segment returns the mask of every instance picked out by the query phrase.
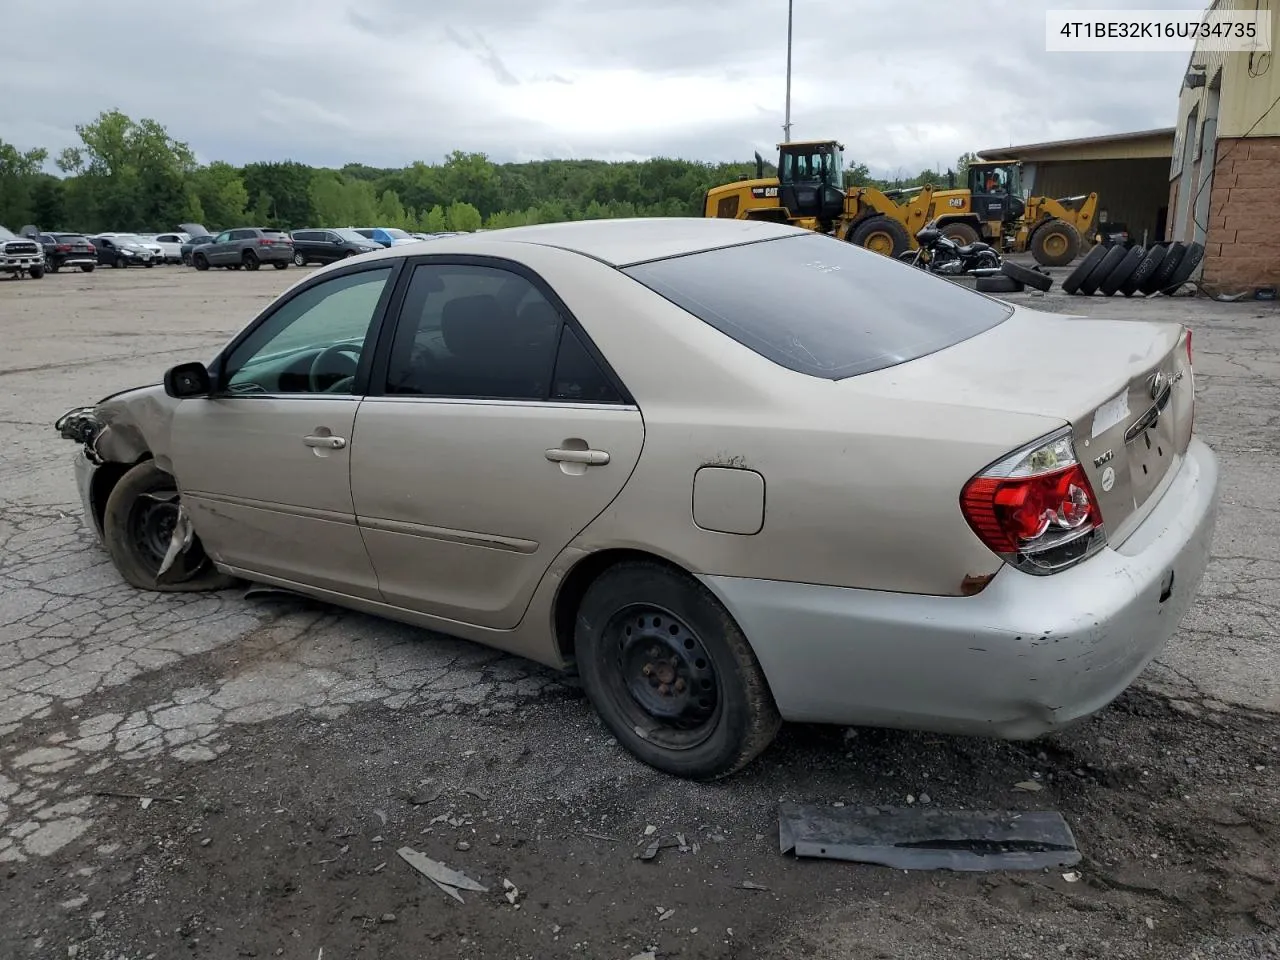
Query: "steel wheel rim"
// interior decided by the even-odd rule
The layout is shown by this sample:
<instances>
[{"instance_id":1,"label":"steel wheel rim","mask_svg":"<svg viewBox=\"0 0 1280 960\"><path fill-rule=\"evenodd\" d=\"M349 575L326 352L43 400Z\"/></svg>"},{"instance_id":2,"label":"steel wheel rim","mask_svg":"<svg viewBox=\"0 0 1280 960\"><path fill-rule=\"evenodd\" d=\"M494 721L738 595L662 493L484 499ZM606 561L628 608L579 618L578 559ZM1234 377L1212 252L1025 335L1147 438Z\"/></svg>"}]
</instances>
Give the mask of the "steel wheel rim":
<instances>
[{"instance_id":1,"label":"steel wheel rim","mask_svg":"<svg viewBox=\"0 0 1280 960\"><path fill-rule=\"evenodd\" d=\"M142 495L136 498L129 512L128 523L129 542L139 557L154 571L158 571L167 553L178 518L178 503L176 496L169 500L154 499L155 495L164 496L177 491L154 491L152 495Z\"/></svg>"},{"instance_id":2,"label":"steel wheel rim","mask_svg":"<svg viewBox=\"0 0 1280 960\"><path fill-rule=\"evenodd\" d=\"M889 233L885 231L877 231L868 235L865 244L865 248L882 255L892 255L893 249L893 239Z\"/></svg>"},{"instance_id":3,"label":"steel wheel rim","mask_svg":"<svg viewBox=\"0 0 1280 960\"><path fill-rule=\"evenodd\" d=\"M1051 256L1058 257L1065 253L1068 245L1066 236L1056 232L1047 234L1044 239L1042 245L1045 252Z\"/></svg>"},{"instance_id":4,"label":"steel wheel rim","mask_svg":"<svg viewBox=\"0 0 1280 960\"><path fill-rule=\"evenodd\" d=\"M619 608L607 621L603 633L609 666L607 673L610 692L626 717L627 723L650 743L665 749L680 751L693 749L706 742L717 728L723 711L723 689L712 658L700 636L682 619L658 604L636 603Z\"/></svg>"}]
</instances>

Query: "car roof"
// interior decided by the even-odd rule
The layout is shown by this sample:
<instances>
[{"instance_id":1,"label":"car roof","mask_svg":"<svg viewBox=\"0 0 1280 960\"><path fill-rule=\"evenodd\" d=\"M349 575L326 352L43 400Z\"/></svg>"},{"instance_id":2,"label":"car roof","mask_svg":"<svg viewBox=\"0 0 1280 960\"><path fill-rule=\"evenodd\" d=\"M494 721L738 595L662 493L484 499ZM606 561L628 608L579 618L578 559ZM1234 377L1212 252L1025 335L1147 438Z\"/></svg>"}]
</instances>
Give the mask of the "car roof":
<instances>
[{"instance_id":1,"label":"car roof","mask_svg":"<svg viewBox=\"0 0 1280 960\"><path fill-rule=\"evenodd\" d=\"M660 217L601 219L542 224L489 230L480 235L472 234L439 238L433 242L433 248L460 250L471 243L488 245L498 242L521 242L559 248L579 253L616 267L696 253L735 245L807 234L812 231L777 223L721 218ZM399 248L406 257L419 252L412 244Z\"/></svg>"}]
</instances>

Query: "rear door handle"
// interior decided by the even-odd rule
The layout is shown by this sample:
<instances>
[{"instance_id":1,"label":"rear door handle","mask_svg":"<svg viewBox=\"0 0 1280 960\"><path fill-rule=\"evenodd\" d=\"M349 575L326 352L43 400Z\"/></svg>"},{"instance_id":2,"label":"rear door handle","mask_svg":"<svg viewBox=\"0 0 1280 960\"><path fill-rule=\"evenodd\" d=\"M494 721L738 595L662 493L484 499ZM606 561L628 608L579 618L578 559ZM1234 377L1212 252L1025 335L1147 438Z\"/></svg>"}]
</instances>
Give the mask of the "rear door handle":
<instances>
[{"instance_id":1,"label":"rear door handle","mask_svg":"<svg viewBox=\"0 0 1280 960\"><path fill-rule=\"evenodd\" d=\"M312 447L332 449L341 449L345 447L346 443L346 439L338 436L325 436L309 435L304 438L304 442L307 446Z\"/></svg>"},{"instance_id":2,"label":"rear door handle","mask_svg":"<svg viewBox=\"0 0 1280 960\"><path fill-rule=\"evenodd\" d=\"M595 465L607 465L610 461L610 456L607 451L595 450L583 450L556 448L545 450L546 457L549 461Z\"/></svg>"}]
</instances>

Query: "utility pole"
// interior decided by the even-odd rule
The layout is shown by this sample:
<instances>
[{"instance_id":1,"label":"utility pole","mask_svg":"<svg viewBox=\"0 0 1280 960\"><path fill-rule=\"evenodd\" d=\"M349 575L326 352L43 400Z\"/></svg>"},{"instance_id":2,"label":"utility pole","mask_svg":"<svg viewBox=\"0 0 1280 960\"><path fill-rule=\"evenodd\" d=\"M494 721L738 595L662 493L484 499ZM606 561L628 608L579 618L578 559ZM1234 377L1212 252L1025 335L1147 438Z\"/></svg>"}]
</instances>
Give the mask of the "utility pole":
<instances>
[{"instance_id":1,"label":"utility pole","mask_svg":"<svg viewBox=\"0 0 1280 960\"><path fill-rule=\"evenodd\" d=\"M791 138L791 83L792 61L792 26L793 0L788 0L787 54L786 67L786 94L784 132L784 142L789 142Z\"/></svg>"}]
</instances>

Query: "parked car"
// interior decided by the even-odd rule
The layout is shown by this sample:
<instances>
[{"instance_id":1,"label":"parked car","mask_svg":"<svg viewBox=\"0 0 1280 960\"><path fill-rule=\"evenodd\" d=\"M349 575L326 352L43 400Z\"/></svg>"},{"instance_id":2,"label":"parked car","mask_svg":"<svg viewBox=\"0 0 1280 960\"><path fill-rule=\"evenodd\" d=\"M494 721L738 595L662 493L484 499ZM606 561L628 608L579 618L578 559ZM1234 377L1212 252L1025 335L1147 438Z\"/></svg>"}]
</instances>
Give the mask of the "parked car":
<instances>
[{"instance_id":1,"label":"parked car","mask_svg":"<svg viewBox=\"0 0 1280 960\"><path fill-rule=\"evenodd\" d=\"M164 591L223 588L242 577L476 641L576 672L607 728L636 757L674 775L712 779L741 768L769 744L783 719L1025 739L1056 730L1109 704L1158 653L1192 603L1207 564L1218 504L1218 459L1192 431L1195 402L1190 331L1180 324L1066 317L1010 304L831 237L766 221L666 218L541 224L397 247L320 268L268 305L208 361L175 365L157 385L119 393L60 418L56 430L81 446L74 463L86 519L128 584ZM1053 376L1026 362L1051 356Z\"/></svg>"},{"instance_id":2,"label":"parked car","mask_svg":"<svg viewBox=\"0 0 1280 960\"><path fill-rule=\"evenodd\" d=\"M118 243L128 243L147 250L151 257L152 263L162 263L164 259L164 249L160 244L153 240L134 233L106 232L97 235L110 238Z\"/></svg>"},{"instance_id":3,"label":"parked car","mask_svg":"<svg viewBox=\"0 0 1280 960\"><path fill-rule=\"evenodd\" d=\"M38 234L38 240L42 244L47 272L55 273L64 267L78 267L84 272L92 272L98 263L97 252L93 244L82 234L58 232Z\"/></svg>"},{"instance_id":4,"label":"parked car","mask_svg":"<svg viewBox=\"0 0 1280 960\"><path fill-rule=\"evenodd\" d=\"M181 232L158 234L150 238L150 242L154 243L161 248L163 263L177 264L182 262L182 246L191 239L191 235Z\"/></svg>"},{"instance_id":5,"label":"parked car","mask_svg":"<svg viewBox=\"0 0 1280 960\"><path fill-rule=\"evenodd\" d=\"M237 269L257 270L264 263L269 263L277 269L286 269L293 259L293 242L286 231L268 228L248 227L222 231L210 243L192 249L192 262L197 270L206 270L213 266Z\"/></svg>"},{"instance_id":6,"label":"parked car","mask_svg":"<svg viewBox=\"0 0 1280 960\"><path fill-rule=\"evenodd\" d=\"M31 238L17 236L5 227L0 226L0 273L12 275L19 280L28 276L34 279L43 278L45 271L45 261L42 247L38 241Z\"/></svg>"},{"instance_id":7,"label":"parked car","mask_svg":"<svg viewBox=\"0 0 1280 960\"><path fill-rule=\"evenodd\" d=\"M192 266L192 251L197 247L205 245L213 241L214 237L207 235L200 235L192 238L181 245L180 250L180 259L181 263L188 266Z\"/></svg>"},{"instance_id":8,"label":"parked car","mask_svg":"<svg viewBox=\"0 0 1280 960\"><path fill-rule=\"evenodd\" d=\"M291 234L294 249L293 262L297 267L310 263L326 264L338 260L382 249L382 245L348 228L326 229L310 229L294 230Z\"/></svg>"},{"instance_id":9,"label":"parked car","mask_svg":"<svg viewBox=\"0 0 1280 960\"><path fill-rule=\"evenodd\" d=\"M98 234L88 238L96 250L98 263L118 268L140 265L150 268L155 264L155 250L128 235L118 234Z\"/></svg>"},{"instance_id":10,"label":"parked car","mask_svg":"<svg viewBox=\"0 0 1280 960\"><path fill-rule=\"evenodd\" d=\"M403 230L396 228L369 228L349 228L364 237L373 240L383 247L419 242L419 238L413 236Z\"/></svg>"}]
</instances>

